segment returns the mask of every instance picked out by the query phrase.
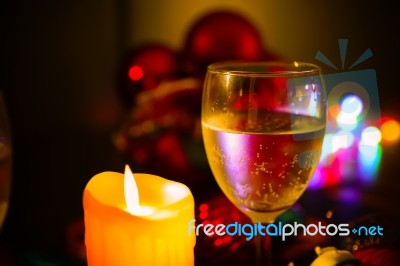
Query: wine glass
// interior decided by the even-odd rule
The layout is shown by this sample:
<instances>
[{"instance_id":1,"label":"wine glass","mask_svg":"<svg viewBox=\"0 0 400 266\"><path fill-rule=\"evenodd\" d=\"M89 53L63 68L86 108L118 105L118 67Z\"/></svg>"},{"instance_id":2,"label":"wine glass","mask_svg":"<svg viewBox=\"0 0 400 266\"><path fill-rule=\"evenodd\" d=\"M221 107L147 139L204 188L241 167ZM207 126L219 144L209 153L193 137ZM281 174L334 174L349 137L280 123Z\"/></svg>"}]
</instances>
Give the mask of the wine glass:
<instances>
[{"instance_id":1,"label":"wine glass","mask_svg":"<svg viewBox=\"0 0 400 266\"><path fill-rule=\"evenodd\" d=\"M326 96L319 67L310 63L288 62L219 62L209 66L205 80L202 101L202 131L207 158L214 176L219 186L228 199L255 223L272 224L277 217L294 204L304 192L320 158L326 122ZM265 249L270 238L259 236L256 237L256 261L258 265L265 265L270 262L269 253Z\"/></svg>"},{"instance_id":2,"label":"wine glass","mask_svg":"<svg viewBox=\"0 0 400 266\"><path fill-rule=\"evenodd\" d=\"M9 128L6 111L1 91L0 92L0 232L4 222L8 207L9 196L11 183L11 145Z\"/></svg>"}]
</instances>

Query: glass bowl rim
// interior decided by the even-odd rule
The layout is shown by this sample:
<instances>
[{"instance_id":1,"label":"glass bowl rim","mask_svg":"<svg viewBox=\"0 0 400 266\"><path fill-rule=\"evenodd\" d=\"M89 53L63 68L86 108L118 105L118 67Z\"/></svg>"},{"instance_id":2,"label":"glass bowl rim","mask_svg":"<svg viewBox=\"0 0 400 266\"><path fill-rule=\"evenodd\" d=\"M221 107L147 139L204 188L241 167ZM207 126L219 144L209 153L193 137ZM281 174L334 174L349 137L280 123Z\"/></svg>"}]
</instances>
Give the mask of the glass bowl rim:
<instances>
[{"instance_id":1,"label":"glass bowl rim","mask_svg":"<svg viewBox=\"0 0 400 266\"><path fill-rule=\"evenodd\" d=\"M321 75L321 69L319 66L312 63L295 61L223 61L221 62L217 62L209 65L206 72L210 73L224 75L232 75L252 77L283 77L304 76ZM271 70L266 70L267 67L276 67L279 69ZM257 68L257 70L248 70L251 68Z\"/></svg>"}]
</instances>

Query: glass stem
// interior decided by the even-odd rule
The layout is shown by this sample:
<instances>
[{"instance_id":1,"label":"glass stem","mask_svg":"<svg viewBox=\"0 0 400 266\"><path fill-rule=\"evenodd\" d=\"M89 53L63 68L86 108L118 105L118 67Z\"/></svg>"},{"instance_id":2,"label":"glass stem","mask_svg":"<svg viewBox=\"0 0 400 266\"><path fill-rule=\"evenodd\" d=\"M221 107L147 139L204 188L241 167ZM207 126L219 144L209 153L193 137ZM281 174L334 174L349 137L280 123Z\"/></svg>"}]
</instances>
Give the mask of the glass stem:
<instances>
[{"instance_id":1,"label":"glass stem","mask_svg":"<svg viewBox=\"0 0 400 266\"><path fill-rule=\"evenodd\" d=\"M271 236L267 235L263 236L264 235L257 234L255 237L256 261L255 265L258 266L270 266L272 265L271 260ZM262 224L265 226L268 224Z\"/></svg>"}]
</instances>

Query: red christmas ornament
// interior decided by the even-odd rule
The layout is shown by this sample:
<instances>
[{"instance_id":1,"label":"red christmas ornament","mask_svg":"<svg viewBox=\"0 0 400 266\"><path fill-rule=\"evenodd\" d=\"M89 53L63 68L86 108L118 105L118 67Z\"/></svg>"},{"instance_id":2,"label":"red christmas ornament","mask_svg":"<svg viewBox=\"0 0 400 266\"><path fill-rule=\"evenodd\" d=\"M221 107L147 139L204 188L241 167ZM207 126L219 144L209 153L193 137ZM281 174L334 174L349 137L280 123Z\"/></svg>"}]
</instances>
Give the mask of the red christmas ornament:
<instances>
[{"instance_id":1,"label":"red christmas ornament","mask_svg":"<svg viewBox=\"0 0 400 266\"><path fill-rule=\"evenodd\" d=\"M225 11L218 11L207 15L202 18L190 29L185 42L185 54L187 58L192 64L187 64L190 70L204 72L208 64L218 61L233 60L246 60L248 61L267 60L271 58L263 49L262 39L259 33L252 23L242 16L236 13Z\"/></svg>"}]
</instances>

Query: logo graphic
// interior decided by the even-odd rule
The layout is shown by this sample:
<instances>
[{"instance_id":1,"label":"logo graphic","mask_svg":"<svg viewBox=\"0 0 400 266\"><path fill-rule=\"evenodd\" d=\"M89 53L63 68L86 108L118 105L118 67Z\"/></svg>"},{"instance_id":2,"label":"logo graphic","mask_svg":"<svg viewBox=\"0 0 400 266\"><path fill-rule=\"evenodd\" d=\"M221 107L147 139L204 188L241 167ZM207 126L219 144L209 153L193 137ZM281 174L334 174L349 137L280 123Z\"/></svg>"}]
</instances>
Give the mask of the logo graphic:
<instances>
[{"instance_id":1,"label":"logo graphic","mask_svg":"<svg viewBox=\"0 0 400 266\"><path fill-rule=\"evenodd\" d=\"M380 112L378 89L375 69L368 69L366 70L350 71L331 74L327 74L323 76L328 96L328 121L326 133L335 133L341 130L345 132L351 132L360 135L365 125L379 126L381 117ZM345 70L345 62L348 39L338 39L342 70ZM372 57L372 50L368 49L347 69L351 69L371 57ZM338 68L322 53L318 51L315 58L325 64L337 70Z\"/></svg>"},{"instance_id":2,"label":"logo graphic","mask_svg":"<svg viewBox=\"0 0 400 266\"><path fill-rule=\"evenodd\" d=\"M252 224L247 223L243 224L236 222L228 224L203 224L201 223L196 225L196 220L194 219L188 222L188 236L194 233L197 237L201 233L210 236L245 236L246 241L250 241L254 237L258 235L263 236L269 235L270 236L280 237L282 241L285 241L287 237L292 236L303 235L316 236L314 235L331 236L347 236L352 233L359 236L383 236L383 229L380 225L374 226L364 226L356 227L350 230L348 223L342 223L338 225L334 224L323 224L321 221L316 224L311 223L307 225L295 222L292 224L284 224L281 222L264 225L260 222Z\"/></svg>"},{"instance_id":3,"label":"logo graphic","mask_svg":"<svg viewBox=\"0 0 400 266\"><path fill-rule=\"evenodd\" d=\"M372 56L372 52L369 48L359 56L357 60L347 68L346 57L348 39L338 39L341 62L341 72L323 75L323 80L327 93L327 122L325 136L320 164L310 185L311 188L346 181L353 182L356 175L360 180L355 180L364 184L372 183L380 160L380 133L379 129L381 121L378 88L375 69L351 70ZM316 52L315 59L334 69L339 70L321 51Z\"/></svg>"}]
</instances>

